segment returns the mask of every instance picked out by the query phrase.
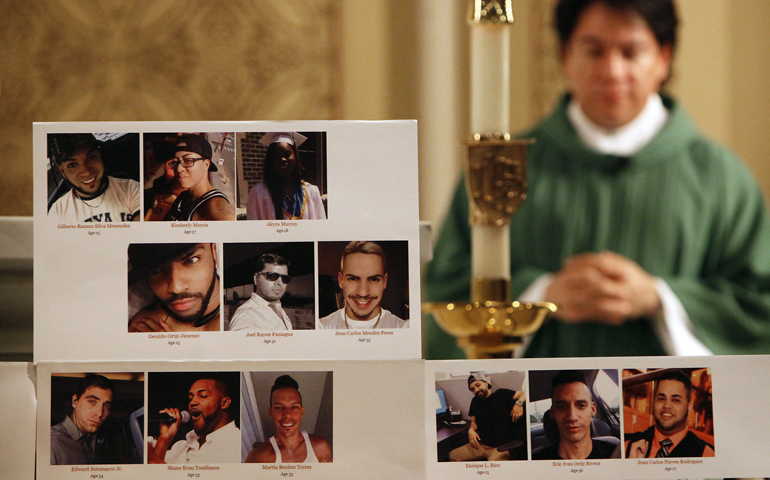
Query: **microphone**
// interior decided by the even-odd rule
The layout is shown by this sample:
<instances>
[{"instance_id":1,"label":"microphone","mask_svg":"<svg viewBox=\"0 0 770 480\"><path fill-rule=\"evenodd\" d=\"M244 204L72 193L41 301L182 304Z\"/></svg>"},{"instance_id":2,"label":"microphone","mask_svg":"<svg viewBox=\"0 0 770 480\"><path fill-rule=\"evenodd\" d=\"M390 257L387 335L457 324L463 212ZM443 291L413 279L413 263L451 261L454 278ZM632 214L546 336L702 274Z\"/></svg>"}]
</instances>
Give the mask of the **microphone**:
<instances>
[{"instance_id":1,"label":"microphone","mask_svg":"<svg viewBox=\"0 0 770 480\"><path fill-rule=\"evenodd\" d=\"M148 423L163 423L170 424L175 422L174 417L167 413L157 413L153 415L148 419ZM180 410L181 423L186 423L190 421L191 417L189 411Z\"/></svg>"}]
</instances>

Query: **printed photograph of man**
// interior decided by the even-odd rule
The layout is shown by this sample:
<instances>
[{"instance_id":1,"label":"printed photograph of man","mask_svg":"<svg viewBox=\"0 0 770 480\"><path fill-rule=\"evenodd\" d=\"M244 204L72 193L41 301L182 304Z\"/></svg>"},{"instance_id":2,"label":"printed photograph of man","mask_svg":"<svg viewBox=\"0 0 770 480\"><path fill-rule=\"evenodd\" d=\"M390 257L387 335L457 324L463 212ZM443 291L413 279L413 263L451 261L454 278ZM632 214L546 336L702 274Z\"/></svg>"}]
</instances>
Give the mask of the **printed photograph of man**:
<instances>
[{"instance_id":1,"label":"printed photograph of man","mask_svg":"<svg viewBox=\"0 0 770 480\"><path fill-rule=\"evenodd\" d=\"M164 244L131 244L128 248L128 259L129 265L128 278L129 332L214 331L220 331L220 296L217 249L214 243Z\"/></svg>"},{"instance_id":2,"label":"printed photograph of man","mask_svg":"<svg viewBox=\"0 0 770 480\"><path fill-rule=\"evenodd\" d=\"M241 441L239 426L240 399L239 386L240 372L161 372L148 374L148 432L147 457L150 464L177 464L240 463Z\"/></svg>"},{"instance_id":3,"label":"printed photograph of man","mask_svg":"<svg viewBox=\"0 0 770 480\"><path fill-rule=\"evenodd\" d=\"M319 329L388 329L409 328L408 245L406 241L353 241L349 242L318 242L319 281Z\"/></svg>"},{"instance_id":4,"label":"printed photograph of man","mask_svg":"<svg viewBox=\"0 0 770 480\"><path fill-rule=\"evenodd\" d=\"M224 257L225 307L225 329L233 331L249 330L254 331L284 331L310 329L315 329L315 279L314 242L289 242L285 243L225 243L223 247Z\"/></svg>"},{"instance_id":5,"label":"printed photograph of man","mask_svg":"<svg viewBox=\"0 0 770 480\"><path fill-rule=\"evenodd\" d=\"M473 372L460 374L436 373L436 392L437 398L436 413L438 462L466 462L478 460L501 461L527 459L526 394L524 387L525 372L510 371L501 373Z\"/></svg>"},{"instance_id":6,"label":"printed photograph of man","mask_svg":"<svg viewBox=\"0 0 770 480\"><path fill-rule=\"evenodd\" d=\"M242 174L239 178L238 220L310 220L327 218L326 187L326 132L250 132L238 134L240 148L238 152L239 168Z\"/></svg>"},{"instance_id":7,"label":"printed photograph of man","mask_svg":"<svg viewBox=\"0 0 770 480\"><path fill-rule=\"evenodd\" d=\"M48 134L48 215L59 222L69 224L91 222L127 222L139 220L141 208L141 195L139 183L139 135L115 133L97 134Z\"/></svg>"},{"instance_id":8,"label":"printed photograph of man","mask_svg":"<svg viewBox=\"0 0 770 480\"><path fill-rule=\"evenodd\" d=\"M93 374L63 373L51 375L51 430L50 451L51 465L134 464L143 463L142 451L143 437L141 422L136 420L144 405L144 373L111 373Z\"/></svg>"},{"instance_id":9,"label":"printed photograph of man","mask_svg":"<svg viewBox=\"0 0 770 480\"><path fill-rule=\"evenodd\" d=\"M218 132L214 133L149 133L144 135L145 193L145 221L211 221L235 219L233 180L230 173L234 172L235 154L233 133Z\"/></svg>"},{"instance_id":10,"label":"printed photograph of man","mask_svg":"<svg viewBox=\"0 0 770 480\"><path fill-rule=\"evenodd\" d=\"M623 390L626 458L703 457L715 457L714 440L711 377L709 369L703 368L687 369L651 369L643 370L629 369L623 370Z\"/></svg>"},{"instance_id":11,"label":"printed photograph of man","mask_svg":"<svg viewBox=\"0 0 770 480\"><path fill-rule=\"evenodd\" d=\"M620 431L619 408L620 396L617 370L564 370L560 371L540 371L530 372L530 390L532 453L532 460L591 459L620 458Z\"/></svg>"},{"instance_id":12,"label":"printed photograph of man","mask_svg":"<svg viewBox=\"0 0 770 480\"><path fill-rule=\"evenodd\" d=\"M333 424L333 393L332 372L245 372L242 377L244 398L243 402L243 461L247 463L297 463L308 464L332 462Z\"/></svg>"}]
</instances>

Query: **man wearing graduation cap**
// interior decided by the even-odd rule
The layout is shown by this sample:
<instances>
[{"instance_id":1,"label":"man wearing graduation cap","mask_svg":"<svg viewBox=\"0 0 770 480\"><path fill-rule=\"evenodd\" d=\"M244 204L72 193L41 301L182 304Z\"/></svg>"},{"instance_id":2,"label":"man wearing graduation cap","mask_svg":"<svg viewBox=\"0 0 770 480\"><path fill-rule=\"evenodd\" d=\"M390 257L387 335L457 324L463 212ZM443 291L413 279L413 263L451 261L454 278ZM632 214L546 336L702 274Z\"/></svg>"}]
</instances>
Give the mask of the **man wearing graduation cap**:
<instances>
[{"instance_id":1,"label":"man wearing graduation cap","mask_svg":"<svg viewBox=\"0 0 770 480\"><path fill-rule=\"evenodd\" d=\"M101 149L103 142L98 141L92 134L49 134L48 145L49 157L71 189L57 200L50 208L49 213L65 223L98 222L125 222L138 220L139 216L141 197L139 183L134 179L117 178L106 175Z\"/></svg>"},{"instance_id":2,"label":"man wearing graduation cap","mask_svg":"<svg viewBox=\"0 0 770 480\"><path fill-rule=\"evenodd\" d=\"M310 184L301 178L302 170L298 148L308 138L296 132L268 132L260 139L260 143L268 147L265 157L264 180L251 189L247 202L247 219L252 220L287 219L293 220L306 219L327 219L320 191L317 186Z\"/></svg>"},{"instance_id":3,"label":"man wearing graduation cap","mask_svg":"<svg viewBox=\"0 0 770 480\"><path fill-rule=\"evenodd\" d=\"M177 197L166 216L164 220L175 221L208 220L235 220L235 212L224 193L212 186L208 176L210 172L216 172L217 168L212 159L212 151L211 146L205 138L194 134L184 134L179 136L176 145L176 159L171 161L169 165L175 172L175 180L185 190Z\"/></svg>"},{"instance_id":4,"label":"man wearing graduation cap","mask_svg":"<svg viewBox=\"0 0 770 480\"><path fill-rule=\"evenodd\" d=\"M129 322L129 332L182 331L220 331L220 304L216 246L212 243L190 244L131 244L128 249L129 260L132 268L129 272L129 287L145 281L155 298L154 302L140 310Z\"/></svg>"}]
</instances>

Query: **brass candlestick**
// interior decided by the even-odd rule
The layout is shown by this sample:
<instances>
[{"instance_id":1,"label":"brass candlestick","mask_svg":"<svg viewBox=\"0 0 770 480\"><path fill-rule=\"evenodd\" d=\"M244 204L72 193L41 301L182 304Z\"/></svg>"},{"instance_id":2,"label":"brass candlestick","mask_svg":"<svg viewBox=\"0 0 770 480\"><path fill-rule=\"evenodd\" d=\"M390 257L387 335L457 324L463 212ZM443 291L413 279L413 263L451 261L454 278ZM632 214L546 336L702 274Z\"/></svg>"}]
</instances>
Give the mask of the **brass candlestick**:
<instances>
[{"instance_id":1,"label":"brass candlestick","mask_svg":"<svg viewBox=\"0 0 770 480\"><path fill-rule=\"evenodd\" d=\"M534 140L511 140L509 133L496 133L488 134L475 133L471 142L467 144L466 179L470 204L470 222L474 235L474 273L471 286L471 302L427 303L423 305L425 311L432 314L441 328L455 337L468 358L485 358L512 351L523 343L523 336L534 333L542 324L547 314L556 311L556 305L547 302L529 303L511 302L510 292L509 247L508 230L511 219L527 196L527 166L526 149ZM508 75L507 58L503 59L502 66L490 63L488 55L482 55L481 61L473 62L472 76L472 123L487 126L483 119L486 114L498 119L507 131ZM487 26L497 30L477 36L483 47L477 49L485 54L499 44L501 51L507 51L507 35L495 35L514 22L510 1L471 0L470 22L476 28ZM501 73L501 81L489 82L489 71ZM501 92L487 91L502 88Z\"/></svg>"}]
</instances>

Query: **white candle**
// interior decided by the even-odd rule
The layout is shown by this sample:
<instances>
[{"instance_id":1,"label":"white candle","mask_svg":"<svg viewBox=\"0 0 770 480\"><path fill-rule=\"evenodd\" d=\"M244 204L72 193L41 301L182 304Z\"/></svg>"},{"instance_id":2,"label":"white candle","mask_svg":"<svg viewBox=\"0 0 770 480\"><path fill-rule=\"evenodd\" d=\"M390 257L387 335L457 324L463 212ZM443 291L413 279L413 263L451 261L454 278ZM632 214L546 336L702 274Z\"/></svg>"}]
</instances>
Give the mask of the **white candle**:
<instances>
[{"instance_id":1,"label":"white candle","mask_svg":"<svg viewBox=\"0 0 770 480\"><path fill-rule=\"evenodd\" d=\"M509 74L510 70L509 33L510 24L495 24L488 22L472 23L471 32L471 127L473 134L509 133ZM510 246L509 225L499 226L473 226L472 231L472 265L474 278L505 279L510 278Z\"/></svg>"},{"instance_id":2,"label":"white candle","mask_svg":"<svg viewBox=\"0 0 770 480\"><path fill-rule=\"evenodd\" d=\"M477 278L500 279L510 277L510 234L509 225L507 224L501 227L491 226L473 226L472 231L472 254L473 276ZM488 300L498 300L496 299L484 299Z\"/></svg>"},{"instance_id":3,"label":"white candle","mask_svg":"<svg viewBox=\"0 0 770 480\"><path fill-rule=\"evenodd\" d=\"M472 133L509 133L509 127L510 49L509 35L510 24L492 24L488 22L471 24L471 127Z\"/></svg>"}]
</instances>

